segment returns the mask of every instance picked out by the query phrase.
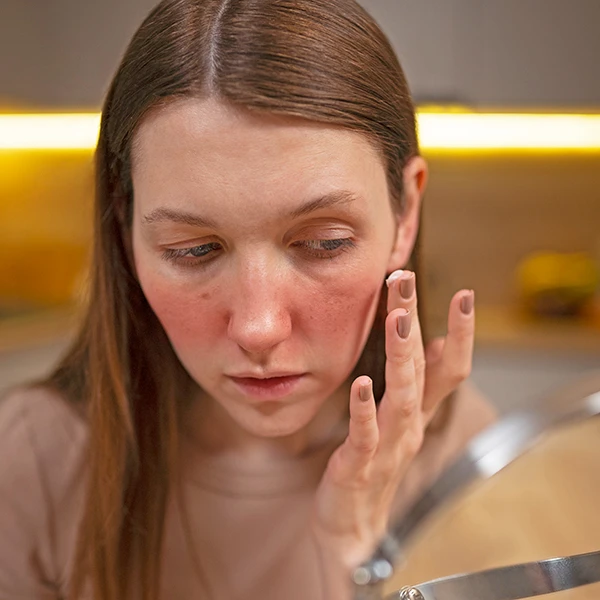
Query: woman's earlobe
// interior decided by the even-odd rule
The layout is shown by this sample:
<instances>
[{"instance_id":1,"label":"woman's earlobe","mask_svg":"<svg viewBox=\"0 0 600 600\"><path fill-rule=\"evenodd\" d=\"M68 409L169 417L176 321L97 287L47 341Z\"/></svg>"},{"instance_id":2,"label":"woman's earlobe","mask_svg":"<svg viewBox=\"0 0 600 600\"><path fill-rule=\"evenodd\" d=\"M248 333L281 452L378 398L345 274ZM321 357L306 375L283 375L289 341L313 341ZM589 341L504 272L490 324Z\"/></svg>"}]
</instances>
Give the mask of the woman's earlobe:
<instances>
[{"instance_id":1,"label":"woman's earlobe","mask_svg":"<svg viewBox=\"0 0 600 600\"><path fill-rule=\"evenodd\" d=\"M396 239L388 262L387 273L389 274L397 270L406 268L413 250L418 226L418 220L415 225L411 227L404 223L400 223L398 227Z\"/></svg>"}]
</instances>

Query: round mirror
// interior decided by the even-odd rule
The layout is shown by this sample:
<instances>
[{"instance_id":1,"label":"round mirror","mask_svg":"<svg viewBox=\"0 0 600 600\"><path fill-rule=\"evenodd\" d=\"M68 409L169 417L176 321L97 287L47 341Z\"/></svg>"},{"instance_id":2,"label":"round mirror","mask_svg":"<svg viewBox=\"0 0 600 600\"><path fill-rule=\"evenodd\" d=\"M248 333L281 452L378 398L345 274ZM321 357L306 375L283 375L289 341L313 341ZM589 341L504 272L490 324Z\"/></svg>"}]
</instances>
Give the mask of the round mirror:
<instances>
[{"instance_id":1,"label":"round mirror","mask_svg":"<svg viewBox=\"0 0 600 600\"><path fill-rule=\"evenodd\" d=\"M392 529L403 556L395 563L393 575L383 585L383 596L387 598L412 597L399 595L397 590L409 585L421 589L426 600L459 600L440 585L419 585L425 582L459 574L468 574L505 566L596 552L586 558L587 562L560 563L562 582L542 582L536 589L572 588L557 595L560 599L597 600L600 596L600 582L578 587L582 581L600 581L600 430L600 373L595 373L575 385L521 413L508 416L473 442L465 456L442 476L419 501L404 520ZM472 576L473 587L461 588L469 593L460 600L478 600L523 598L523 587L531 584L517 581L523 574L518 570L498 572L493 593L481 594ZM528 577L555 577L537 565L538 571L529 571ZM569 578L568 569L585 568L585 574Z\"/></svg>"}]
</instances>

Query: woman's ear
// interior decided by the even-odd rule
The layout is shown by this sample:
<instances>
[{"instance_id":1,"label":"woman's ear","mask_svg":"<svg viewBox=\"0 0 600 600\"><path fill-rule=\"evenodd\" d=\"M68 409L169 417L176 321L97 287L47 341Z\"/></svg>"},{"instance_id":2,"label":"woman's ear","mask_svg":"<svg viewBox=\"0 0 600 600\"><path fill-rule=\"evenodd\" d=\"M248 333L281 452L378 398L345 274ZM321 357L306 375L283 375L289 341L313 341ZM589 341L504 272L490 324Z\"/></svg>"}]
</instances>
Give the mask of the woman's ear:
<instances>
[{"instance_id":1,"label":"woman's ear","mask_svg":"<svg viewBox=\"0 0 600 600\"><path fill-rule=\"evenodd\" d=\"M405 267L411 255L416 239L419 226L422 198L426 188L428 177L428 167L426 161L420 156L413 156L403 169L403 212L397 214L396 227L396 238L388 266L388 273Z\"/></svg>"}]
</instances>

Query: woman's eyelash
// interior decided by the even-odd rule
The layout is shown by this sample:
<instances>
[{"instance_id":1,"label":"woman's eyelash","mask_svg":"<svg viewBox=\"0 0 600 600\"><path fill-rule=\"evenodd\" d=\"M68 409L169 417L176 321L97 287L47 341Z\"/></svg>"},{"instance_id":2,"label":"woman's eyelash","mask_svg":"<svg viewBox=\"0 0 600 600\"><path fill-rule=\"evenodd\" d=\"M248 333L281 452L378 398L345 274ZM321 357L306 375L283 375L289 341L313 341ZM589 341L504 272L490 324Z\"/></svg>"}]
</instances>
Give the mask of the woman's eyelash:
<instances>
[{"instance_id":1,"label":"woman's eyelash","mask_svg":"<svg viewBox=\"0 0 600 600\"><path fill-rule=\"evenodd\" d=\"M191 262L183 260L187 257L198 259L202 259L211 253L220 249L220 244L216 243L210 243L190 248L178 249L166 249L162 255L165 260L171 261L176 263L179 262Z\"/></svg>"},{"instance_id":2,"label":"woman's eyelash","mask_svg":"<svg viewBox=\"0 0 600 600\"><path fill-rule=\"evenodd\" d=\"M305 240L293 243L292 246L301 248L314 257L331 259L343 252L355 247L354 241L350 238L332 238L334 239L311 240ZM190 265L207 262L211 259L210 255L220 250L222 246L218 243L209 243L190 248L178 249L167 249L162 253L162 257L166 260L171 262Z\"/></svg>"},{"instance_id":3,"label":"woman's eyelash","mask_svg":"<svg viewBox=\"0 0 600 600\"><path fill-rule=\"evenodd\" d=\"M354 241L350 238L332 238L334 239L310 240L306 240L293 244L294 246L303 248L311 254L319 258L326 258L331 259L338 255L341 252L346 251L354 247L355 245Z\"/></svg>"}]
</instances>

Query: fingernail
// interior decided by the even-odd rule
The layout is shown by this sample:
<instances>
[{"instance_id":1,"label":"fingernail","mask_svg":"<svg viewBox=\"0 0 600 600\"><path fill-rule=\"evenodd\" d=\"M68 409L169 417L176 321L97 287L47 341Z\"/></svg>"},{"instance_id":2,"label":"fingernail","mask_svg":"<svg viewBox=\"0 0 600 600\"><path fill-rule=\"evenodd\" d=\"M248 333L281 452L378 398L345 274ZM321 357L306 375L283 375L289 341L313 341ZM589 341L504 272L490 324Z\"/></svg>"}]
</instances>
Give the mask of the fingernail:
<instances>
[{"instance_id":1,"label":"fingernail","mask_svg":"<svg viewBox=\"0 0 600 600\"><path fill-rule=\"evenodd\" d=\"M396 270L390 274L386 281L386 283L388 287L389 288L393 282L400 278L404 272L403 270Z\"/></svg>"},{"instance_id":2,"label":"fingernail","mask_svg":"<svg viewBox=\"0 0 600 600\"><path fill-rule=\"evenodd\" d=\"M399 316L397 320L397 328L399 336L403 339L407 339L409 336L411 328L411 317L410 312L407 311L407 313Z\"/></svg>"},{"instance_id":3,"label":"fingernail","mask_svg":"<svg viewBox=\"0 0 600 600\"><path fill-rule=\"evenodd\" d=\"M400 280L400 293L403 299L407 300L411 299L415 291L415 278L414 273L406 272L404 277Z\"/></svg>"},{"instance_id":4,"label":"fingernail","mask_svg":"<svg viewBox=\"0 0 600 600\"><path fill-rule=\"evenodd\" d=\"M461 311L463 314L468 316L472 313L474 306L474 293L472 290L470 293L464 296L461 300L460 305Z\"/></svg>"},{"instance_id":5,"label":"fingernail","mask_svg":"<svg viewBox=\"0 0 600 600\"><path fill-rule=\"evenodd\" d=\"M373 391L372 384L371 380L368 384L364 384L360 386L359 390L359 394L360 400L364 402L368 402L372 397Z\"/></svg>"}]
</instances>

